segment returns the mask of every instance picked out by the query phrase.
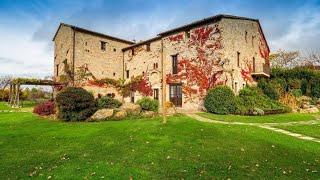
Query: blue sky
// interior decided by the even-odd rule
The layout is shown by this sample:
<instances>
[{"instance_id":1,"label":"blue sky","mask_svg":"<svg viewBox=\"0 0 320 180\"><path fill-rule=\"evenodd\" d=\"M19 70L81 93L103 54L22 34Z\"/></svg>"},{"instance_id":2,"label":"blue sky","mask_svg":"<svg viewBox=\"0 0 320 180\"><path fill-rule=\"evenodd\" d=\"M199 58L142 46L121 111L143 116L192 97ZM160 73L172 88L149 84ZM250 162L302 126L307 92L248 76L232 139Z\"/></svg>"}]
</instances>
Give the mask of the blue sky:
<instances>
[{"instance_id":1,"label":"blue sky","mask_svg":"<svg viewBox=\"0 0 320 180\"><path fill-rule=\"evenodd\" d=\"M229 14L250 17L260 19L264 31L270 47L273 52L278 49L297 50L304 52L320 51L320 0L311 0L307 1L299 0L187 0L176 1L172 0L125 0L121 1L105 0L93 0L89 1L81 0L52 1L40 0L0 0L0 35L2 42L0 45L0 75L33 76L44 76L51 75L53 70L53 45L52 38L60 22L64 22L130 40L134 39L138 41L152 37L162 31L216 14Z\"/></svg>"}]
</instances>

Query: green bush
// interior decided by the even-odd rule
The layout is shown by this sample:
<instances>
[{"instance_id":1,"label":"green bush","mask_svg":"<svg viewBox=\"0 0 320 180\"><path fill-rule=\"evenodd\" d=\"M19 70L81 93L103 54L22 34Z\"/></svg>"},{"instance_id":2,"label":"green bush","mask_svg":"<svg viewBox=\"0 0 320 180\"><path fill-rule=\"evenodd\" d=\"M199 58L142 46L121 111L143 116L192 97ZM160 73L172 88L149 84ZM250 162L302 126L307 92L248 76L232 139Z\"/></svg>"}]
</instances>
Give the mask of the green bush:
<instances>
[{"instance_id":1,"label":"green bush","mask_svg":"<svg viewBox=\"0 0 320 180\"><path fill-rule=\"evenodd\" d=\"M121 106L122 104L121 102L111 97L107 96L105 96L101 97L101 98L97 100L97 104L98 108L117 108Z\"/></svg>"},{"instance_id":2,"label":"green bush","mask_svg":"<svg viewBox=\"0 0 320 180\"><path fill-rule=\"evenodd\" d=\"M320 98L320 78L315 78L311 80L310 82L311 88L310 86L311 90L311 93L312 97Z\"/></svg>"},{"instance_id":3,"label":"green bush","mask_svg":"<svg viewBox=\"0 0 320 180\"><path fill-rule=\"evenodd\" d=\"M236 114L247 115L253 115L256 111L256 109L260 109L264 111L268 111L275 110L282 112L287 112L287 107L283 105L277 101L273 100L264 94L263 94L262 90L256 87L247 87L239 91L239 96L236 97L237 107L237 109Z\"/></svg>"},{"instance_id":4,"label":"green bush","mask_svg":"<svg viewBox=\"0 0 320 180\"><path fill-rule=\"evenodd\" d=\"M152 99L148 97L143 97L143 98L138 100L137 103L138 104L140 105L142 109L148 111L152 111L157 112L159 107L159 102L156 100Z\"/></svg>"},{"instance_id":5,"label":"green bush","mask_svg":"<svg viewBox=\"0 0 320 180\"><path fill-rule=\"evenodd\" d=\"M280 78L286 80L287 84L286 92L288 92L293 89L301 89L303 95L307 95L313 97L320 97L320 71L318 70L311 69L306 67L298 67L290 69L273 68L271 72L271 80Z\"/></svg>"},{"instance_id":6,"label":"green bush","mask_svg":"<svg viewBox=\"0 0 320 180\"><path fill-rule=\"evenodd\" d=\"M58 93L56 97L56 102L58 109L58 117L63 120L68 121L81 121L85 120L95 113L96 110L94 98L92 94L82 88L74 87L67 87Z\"/></svg>"},{"instance_id":7,"label":"green bush","mask_svg":"<svg viewBox=\"0 0 320 180\"><path fill-rule=\"evenodd\" d=\"M212 113L219 114L227 114L234 113L236 110L236 100L235 96L233 92L229 87L225 86L218 86L213 89L209 90L204 100L204 105L207 111Z\"/></svg>"},{"instance_id":8,"label":"green bush","mask_svg":"<svg viewBox=\"0 0 320 180\"><path fill-rule=\"evenodd\" d=\"M301 89L293 89L292 91L291 89L291 94L296 97L301 97L302 96L302 92Z\"/></svg>"},{"instance_id":9,"label":"green bush","mask_svg":"<svg viewBox=\"0 0 320 180\"><path fill-rule=\"evenodd\" d=\"M258 82L258 87L262 90L264 94L268 96L270 98L274 100L278 100L280 96L280 95L276 88L270 83L266 82L266 80L264 79L260 79Z\"/></svg>"},{"instance_id":10,"label":"green bush","mask_svg":"<svg viewBox=\"0 0 320 180\"><path fill-rule=\"evenodd\" d=\"M307 95L308 91L309 84L307 80L305 79L304 78L301 82L301 87L300 88L303 95Z\"/></svg>"},{"instance_id":11,"label":"green bush","mask_svg":"<svg viewBox=\"0 0 320 180\"><path fill-rule=\"evenodd\" d=\"M301 80L297 79L288 79L288 84L287 82L288 86L288 87L290 90L295 89L300 89L301 87Z\"/></svg>"}]
</instances>

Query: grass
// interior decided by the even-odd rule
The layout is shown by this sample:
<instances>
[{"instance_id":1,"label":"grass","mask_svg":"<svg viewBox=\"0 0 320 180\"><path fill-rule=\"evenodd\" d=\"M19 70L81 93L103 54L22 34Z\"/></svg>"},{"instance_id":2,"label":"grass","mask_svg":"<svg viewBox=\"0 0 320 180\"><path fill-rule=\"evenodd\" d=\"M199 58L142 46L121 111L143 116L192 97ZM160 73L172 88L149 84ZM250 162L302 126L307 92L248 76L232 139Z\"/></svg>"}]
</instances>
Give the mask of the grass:
<instances>
[{"instance_id":1,"label":"grass","mask_svg":"<svg viewBox=\"0 0 320 180\"><path fill-rule=\"evenodd\" d=\"M90 178L127 179L131 178L136 179L245 179L318 179L320 171L320 145L316 143L297 139L281 134L251 126L234 126L222 125L199 122L182 115L168 118L168 124L163 125L160 118L103 122L91 123L66 123L47 119L43 119L28 113L18 112L20 113L0 113L0 179L25 179L29 176L45 179L49 177L56 179L77 179Z\"/></svg>"},{"instance_id":2,"label":"grass","mask_svg":"<svg viewBox=\"0 0 320 180\"><path fill-rule=\"evenodd\" d=\"M215 120L230 122L237 122L256 123L282 123L289 122L306 121L315 120L315 115L313 114L303 114L295 113L279 114L275 115L257 116L250 116L230 115L220 115L209 113L198 113L200 116Z\"/></svg>"},{"instance_id":3,"label":"grass","mask_svg":"<svg viewBox=\"0 0 320 180\"><path fill-rule=\"evenodd\" d=\"M299 133L302 134L313 137L318 138L320 138L320 124L313 124L311 125L299 125L283 126L276 126L279 128L287 130L291 132Z\"/></svg>"},{"instance_id":4,"label":"grass","mask_svg":"<svg viewBox=\"0 0 320 180\"><path fill-rule=\"evenodd\" d=\"M29 111L31 112L36 103L37 102L31 101L21 101L21 104L22 108L13 108L9 106L6 102L0 102L0 111L4 110L17 111Z\"/></svg>"}]
</instances>

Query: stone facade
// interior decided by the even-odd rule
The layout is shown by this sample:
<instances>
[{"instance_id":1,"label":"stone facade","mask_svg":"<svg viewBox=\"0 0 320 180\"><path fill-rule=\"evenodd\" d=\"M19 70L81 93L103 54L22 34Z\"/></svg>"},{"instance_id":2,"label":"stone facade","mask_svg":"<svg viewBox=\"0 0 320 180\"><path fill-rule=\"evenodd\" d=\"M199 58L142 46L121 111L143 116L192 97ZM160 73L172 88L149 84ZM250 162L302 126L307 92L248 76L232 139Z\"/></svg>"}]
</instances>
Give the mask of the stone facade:
<instances>
[{"instance_id":1,"label":"stone facade","mask_svg":"<svg viewBox=\"0 0 320 180\"><path fill-rule=\"evenodd\" d=\"M268 77L270 68L268 59L269 53L269 49L258 20L233 16L223 15L219 15L165 32L161 33L155 38L135 44L128 42L110 38L106 38L85 32L75 32L75 57L74 61L75 67L86 65L89 70L99 79L107 77L117 79L122 78L129 82L132 77L143 75L153 90L153 96L159 100L162 105L162 73L164 73L166 85L165 89L166 93L165 97L165 101L170 101L188 111L202 109L203 98L209 88L219 85L227 85L233 89L235 93L247 85L252 85L256 84L256 78L260 76ZM55 38L55 67L65 58L73 58L71 53L68 57L67 49L72 43L72 38L68 37L73 33L67 28L60 27ZM85 84L84 87L96 93L106 94L111 92L112 89L91 87ZM143 96L138 92L133 92L130 97L123 99L126 101L136 101ZM101 51L100 46L101 41L107 42L107 46L105 51Z\"/></svg>"}]
</instances>

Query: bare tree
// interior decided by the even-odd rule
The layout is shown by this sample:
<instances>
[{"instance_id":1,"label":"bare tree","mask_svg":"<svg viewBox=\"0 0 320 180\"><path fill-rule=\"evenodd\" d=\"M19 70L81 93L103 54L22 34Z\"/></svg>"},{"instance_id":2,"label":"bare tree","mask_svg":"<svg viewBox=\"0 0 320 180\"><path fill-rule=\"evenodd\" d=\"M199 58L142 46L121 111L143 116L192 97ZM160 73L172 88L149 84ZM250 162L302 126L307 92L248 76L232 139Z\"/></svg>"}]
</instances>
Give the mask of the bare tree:
<instances>
[{"instance_id":1,"label":"bare tree","mask_svg":"<svg viewBox=\"0 0 320 180\"><path fill-rule=\"evenodd\" d=\"M287 51L279 49L276 53L270 55L270 59L271 65L273 68L288 68L296 66L300 64L300 55L299 51Z\"/></svg>"},{"instance_id":2,"label":"bare tree","mask_svg":"<svg viewBox=\"0 0 320 180\"><path fill-rule=\"evenodd\" d=\"M8 76L2 76L4 77L0 77L0 89L3 90L9 85L12 79L12 77Z\"/></svg>"},{"instance_id":3,"label":"bare tree","mask_svg":"<svg viewBox=\"0 0 320 180\"><path fill-rule=\"evenodd\" d=\"M315 68L320 66L320 52L312 52L310 53L309 53L303 57L302 58L302 62L304 62L300 65L305 66L312 68Z\"/></svg>"}]
</instances>

